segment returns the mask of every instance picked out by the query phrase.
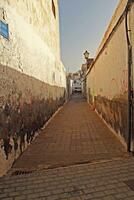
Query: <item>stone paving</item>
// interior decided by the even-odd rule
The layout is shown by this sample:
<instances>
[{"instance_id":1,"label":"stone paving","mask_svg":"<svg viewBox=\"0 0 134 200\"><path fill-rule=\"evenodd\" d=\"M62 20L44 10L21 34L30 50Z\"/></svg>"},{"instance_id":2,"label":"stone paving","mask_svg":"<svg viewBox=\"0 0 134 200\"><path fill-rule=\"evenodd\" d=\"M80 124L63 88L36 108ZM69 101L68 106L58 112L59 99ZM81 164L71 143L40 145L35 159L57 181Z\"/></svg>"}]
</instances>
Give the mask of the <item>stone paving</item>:
<instances>
[{"instance_id":1,"label":"stone paving","mask_svg":"<svg viewBox=\"0 0 134 200\"><path fill-rule=\"evenodd\" d=\"M17 161L10 172L5 176L0 179L0 200L25 200L29 199L54 200L134 200L134 157L127 154L125 149L98 116L81 97L73 97L73 99L65 105L63 109L54 117L49 125L42 132Z\"/></svg>"},{"instance_id":2,"label":"stone paving","mask_svg":"<svg viewBox=\"0 0 134 200\"><path fill-rule=\"evenodd\" d=\"M120 157L125 156L125 149L122 145L93 110L90 108L85 99L84 99L79 95L75 95L59 112L52 120L50 124L49 124L29 147L15 163L13 167L14 170L19 169L32 170L34 169L53 168L61 166L68 166L68 165L92 162L105 159L111 159L115 157Z\"/></svg>"},{"instance_id":3,"label":"stone paving","mask_svg":"<svg viewBox=\"0 0 134 200\"><path fill-rule=\"evenodd\" d=\"M75 165L71 166L52 169L36 172L30 174L14 176L7 176L0 179L0 199L5 200L23 200L27 199L56 200L125 200L134 200L134 164L134 158L130 157L131 158L116 159L112 161L89 164ZM129 180L133 181L133 189L130 188L128 182Z\"/></svg>"}]
</instances>

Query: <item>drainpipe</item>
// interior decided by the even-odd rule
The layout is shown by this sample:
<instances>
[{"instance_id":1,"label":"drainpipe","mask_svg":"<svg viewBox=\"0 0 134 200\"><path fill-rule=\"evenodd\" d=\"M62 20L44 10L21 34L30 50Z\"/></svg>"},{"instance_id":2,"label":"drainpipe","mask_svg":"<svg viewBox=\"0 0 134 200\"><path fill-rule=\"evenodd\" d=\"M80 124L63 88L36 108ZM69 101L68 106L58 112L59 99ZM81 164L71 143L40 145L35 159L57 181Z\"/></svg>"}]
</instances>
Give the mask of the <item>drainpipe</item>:
<instances>
[{"instance_id":1,"label":"drainpipe","mask_svg":"<svg viewBox=\"0 0 134 200\"><path fill-rule=\"evenodd\" d=\"M128 14L130 10L131 3L134 2L133 0L128 0L127 7L126 6L125 20L126 36L127 40L128 54L128 135L127 148L128 152L131 152L132 148L131 150L132 133L132 100L133 96L132 91L133 93L132 86L132 47L131 42L129 36L129 32L132 30L129 30L128 25Z\"/></svg>"}]
</instances>

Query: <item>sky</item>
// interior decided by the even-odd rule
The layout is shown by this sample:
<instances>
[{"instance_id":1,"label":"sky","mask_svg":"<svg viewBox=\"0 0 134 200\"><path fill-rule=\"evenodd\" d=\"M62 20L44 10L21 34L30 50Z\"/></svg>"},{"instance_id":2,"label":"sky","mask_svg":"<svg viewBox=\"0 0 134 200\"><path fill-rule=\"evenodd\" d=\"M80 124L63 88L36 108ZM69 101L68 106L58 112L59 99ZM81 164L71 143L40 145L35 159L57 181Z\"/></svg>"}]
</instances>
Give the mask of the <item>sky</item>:
<instances>
[{"instance_id":1,"label":"sky","mask_svg":"<svg viewBox=\"0 0 134 200\"><path fill-rule=\"evenodd\" d=\"M85 62L84 59L83 53L87 50L89 51L90 55L90 57L95 57L96 53L97 50L109 23L119 2L119 0L59 0L60 23L60 34L61 42L60 40L61 50L61 54L62 60L65 66L67 71L72 72L74 72L80 69L81 65Z\"/></svg>"}]
</instances>

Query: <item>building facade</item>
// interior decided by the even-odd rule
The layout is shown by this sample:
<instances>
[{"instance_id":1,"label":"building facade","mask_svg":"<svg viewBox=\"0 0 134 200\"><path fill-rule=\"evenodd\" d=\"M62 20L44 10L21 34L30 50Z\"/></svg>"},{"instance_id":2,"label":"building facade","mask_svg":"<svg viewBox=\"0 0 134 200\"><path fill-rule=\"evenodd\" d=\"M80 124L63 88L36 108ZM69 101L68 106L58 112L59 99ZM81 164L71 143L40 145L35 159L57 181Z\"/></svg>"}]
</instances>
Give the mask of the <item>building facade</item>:
<instances>
[{"instance_id":1,"label":"building facade","mask_svg":"<svg viewBox=\"0 0 134 200\"><path fill-rule=\"evenodd\" d=\"M60 55L59 32L59 21L58 0L33 0L1 0L0 3L0 175L3 175L11 166L13 162L24 150L33 139L38 129L40 129L58 108L60 106L64 103L66 94L66 72L61 60Z\"/></svg>"},{"instance_id":2,"label":"building facade","mask_svg":"<svg viewBox=\"0 0 134 200\"><path fill-rule=\"evenodd\" d=\"M78 71L72 74L72 81L73 79L72 86L72 91L73 93L78 92L80 92L81 94L82 90L82 83L81 70Z\"/></svg>"},{"instance_id":3,"label":"building facade","mask_svg":"<svg viewBox=\"0 0 134 200\"><path fill-rule=\"evenodd\" d=\"M106 32L99 48L96 57L87 73L87 92L88 102L94 105L96 110L102 117L112 129L115 133L128 148L128 150L133 150L133 138L132 134L134 130L133 128L134 120L133 107L134 103L133 96L134 74L134 0L120 0L119 4L114 14Z\"/></svg>"}]
</instances>

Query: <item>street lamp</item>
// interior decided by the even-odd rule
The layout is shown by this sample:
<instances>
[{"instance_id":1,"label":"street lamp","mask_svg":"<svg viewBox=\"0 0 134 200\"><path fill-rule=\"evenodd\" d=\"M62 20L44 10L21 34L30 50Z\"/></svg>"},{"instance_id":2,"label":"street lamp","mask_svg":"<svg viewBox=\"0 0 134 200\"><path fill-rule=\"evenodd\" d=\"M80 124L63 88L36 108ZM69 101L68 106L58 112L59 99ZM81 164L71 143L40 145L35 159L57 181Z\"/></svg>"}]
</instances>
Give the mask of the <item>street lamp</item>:
<instances>
[{"instance_id":1,"label":"street lamp","mask_svg":"<svg viewBox=\"0 0 134 200\"><path fill-rule=\"evenodd\" d=\"M84 53L84 58L85 56L86 62L89 58L89 52L86 50Z\"/></svg>"}]
</instances>

